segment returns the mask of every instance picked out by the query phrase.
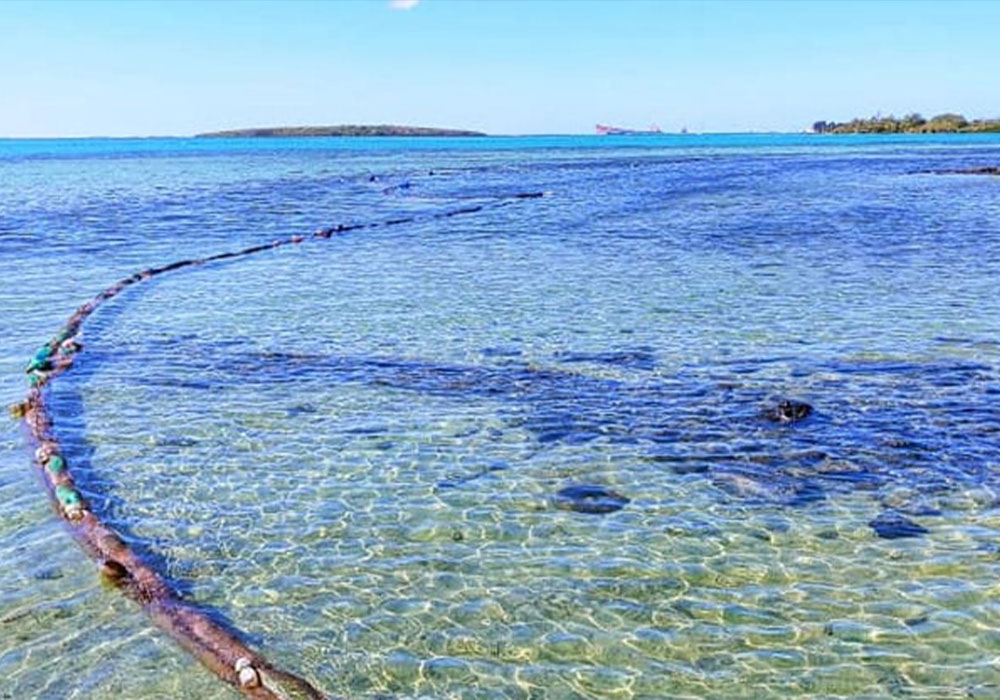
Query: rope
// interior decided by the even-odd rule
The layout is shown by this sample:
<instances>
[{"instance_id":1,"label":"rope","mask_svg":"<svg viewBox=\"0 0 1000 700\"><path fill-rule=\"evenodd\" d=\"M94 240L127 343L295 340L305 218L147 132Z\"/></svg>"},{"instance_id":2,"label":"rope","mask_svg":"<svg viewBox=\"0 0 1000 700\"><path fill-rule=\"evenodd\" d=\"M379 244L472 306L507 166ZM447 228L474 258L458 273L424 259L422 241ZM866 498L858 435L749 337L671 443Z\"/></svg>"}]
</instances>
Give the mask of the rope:
<instances>
[{"instance_id":1,"label":"rope","mask_svg":"<svg viewBox=\"0 0 1000 700\"><path fill-rule=\"evenodd\" d=\"M351 231L411 223L420 219L439 219L479 212L486 208L544 196L542 192L527 192L497 198L488 204L468 206L422 216L406 217L360 224L343 224L318 230L311 236L297 235L237 251L221 253L204 258L180 260L158 268L149 268L114 283L77 308L60 331L34 354L26 368L30 385L25 400L10 409L13 416L22 419L34 450L34 462L41 472L51 500L76 541L98 565L101 575L142 606L154 622L221 679L254 700L322 699L326 697L302 677L280 670L211 619L204 610L183 600L165 577L142 561L114 530L102 521L78 490L61 445L52 429L53 423L46 400L45 386L71 368L83 347L77 338L82 325L98 307L133 285L170 272L224 260L242 258L283 246L300 244L309 239L326 239Z\"/></svg>"}]
</instances>

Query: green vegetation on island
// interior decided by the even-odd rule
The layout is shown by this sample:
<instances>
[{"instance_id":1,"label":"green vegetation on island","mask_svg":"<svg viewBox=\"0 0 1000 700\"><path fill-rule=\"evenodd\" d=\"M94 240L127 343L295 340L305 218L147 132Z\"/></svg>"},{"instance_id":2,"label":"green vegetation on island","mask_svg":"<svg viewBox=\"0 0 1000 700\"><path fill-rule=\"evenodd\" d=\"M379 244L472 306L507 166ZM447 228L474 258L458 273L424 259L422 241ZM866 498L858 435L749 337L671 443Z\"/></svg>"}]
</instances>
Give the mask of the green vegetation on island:
<instances>
[{"instance_id":1,"label":"green vegetation on island","mask_svg":"<svg viewBox=\"0 0 1000 700\"><path fill-rule=\"evenodd\" d=\"M368 137L372 136L441 137L464 137L487 136L481 132L466 130L392 125L339 125L335 126L292 126L253 128L229 130L198 134L197 137L301 137L334 136Z\"/></svg>"},{"instance_id":2,"label":"green vegetation on island","mask_svg":"<svg viewBox=\"0 0 1000 700\"><path fill-rule=\"evenodd\" d=\"M960 114L946 113L927 119L916 113L911 113L899 119L891 115L885 117L877 115L869 119L857 118L845 123L818 121L813 124L813 132L818 133L846 134L867 133L955 133L1000 132L1000 119L983 120L979 119L970 121Z\"/></svg>"}]
</instances>

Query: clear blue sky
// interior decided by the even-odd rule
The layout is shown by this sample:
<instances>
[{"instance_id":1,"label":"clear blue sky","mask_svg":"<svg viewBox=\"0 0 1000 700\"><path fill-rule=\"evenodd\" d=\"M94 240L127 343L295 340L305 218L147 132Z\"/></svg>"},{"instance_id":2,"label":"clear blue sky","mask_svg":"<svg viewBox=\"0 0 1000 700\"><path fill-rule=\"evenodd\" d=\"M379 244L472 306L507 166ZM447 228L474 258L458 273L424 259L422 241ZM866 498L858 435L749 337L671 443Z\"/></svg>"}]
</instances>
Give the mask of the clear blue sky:
<instances>
[{"instance_id":1,"label":"clear blue sky","mask_svg":"<svg viewBox=\"0 0 1000 700\"><path fill-rule=\"evenodd\" d=\"M494 133L590 133L596 121L640 128L655 122L670 131L685 126L694 131L801 130L815 121L884 113L960 111L971 117L1000 117L1000 2L654 2L563 0L422 0L410 9L394 9L388 0L320 2L7 2L0 3L0 136L183 135L221 128L297 124L392 123L473 128Z\"/></svg>"}]
</instances>

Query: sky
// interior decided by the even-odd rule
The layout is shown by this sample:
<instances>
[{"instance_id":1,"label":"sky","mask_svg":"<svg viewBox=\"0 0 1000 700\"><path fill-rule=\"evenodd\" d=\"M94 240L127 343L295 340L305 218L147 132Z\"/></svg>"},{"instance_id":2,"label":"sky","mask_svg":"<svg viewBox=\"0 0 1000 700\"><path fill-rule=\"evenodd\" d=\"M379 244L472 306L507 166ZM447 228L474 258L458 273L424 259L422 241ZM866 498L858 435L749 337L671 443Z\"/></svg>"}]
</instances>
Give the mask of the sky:
<instances>
[{"instance_id":1,"label":"sky","mask_svg":"<svg viewBox=\"0 0 1000 700\"><path fill-rule=\"evenodd\" d=\"M336 0L324 2L160 2L16 1L0 1L0 137L189 135L212 130L258 126L386 123L475 129L496 134L592 133L595 123L699 132L802 131L815 122L884 114L960 112L969 117L1000 118L1000 2L850 2L693 2L553 0Z\"/></svg>"}]
</instances>

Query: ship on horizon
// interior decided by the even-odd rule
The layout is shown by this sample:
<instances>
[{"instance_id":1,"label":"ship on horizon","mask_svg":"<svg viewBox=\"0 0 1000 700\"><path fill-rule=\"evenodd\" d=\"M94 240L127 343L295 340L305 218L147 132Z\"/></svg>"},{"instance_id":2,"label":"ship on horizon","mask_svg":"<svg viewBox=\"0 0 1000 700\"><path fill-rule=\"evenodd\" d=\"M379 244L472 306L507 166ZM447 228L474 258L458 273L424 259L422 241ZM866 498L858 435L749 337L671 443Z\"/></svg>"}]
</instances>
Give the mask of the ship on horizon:
<instances>
[{"instance_id":1,"label":"ship on horizon","mask_svg":"<svg viewBox=\"0 0 1000 700\"><path fill-rule=\"evenodd\" d=\"M596 124L595 130L598 135L640 135L663 134L662 130L658 125L654 124L647 130L638 130L600 124Z\"/></svg>"}]
</instances>

